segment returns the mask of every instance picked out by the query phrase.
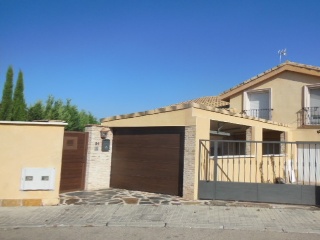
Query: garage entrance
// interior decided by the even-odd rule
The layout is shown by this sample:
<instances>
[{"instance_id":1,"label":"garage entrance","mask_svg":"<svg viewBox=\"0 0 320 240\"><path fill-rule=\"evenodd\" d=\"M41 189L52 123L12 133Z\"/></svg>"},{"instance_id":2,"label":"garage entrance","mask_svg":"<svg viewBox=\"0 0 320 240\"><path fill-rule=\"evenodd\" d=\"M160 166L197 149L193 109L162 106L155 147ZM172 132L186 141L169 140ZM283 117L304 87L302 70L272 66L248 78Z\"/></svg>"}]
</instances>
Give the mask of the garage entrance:
<instances>
[{"instance_id":1,"label":"garage entrance","mask_svg":"<svg viewBox=\"0 0 320 240\"><path fill-rule=\"evenodd\" d=\"M113 128L113 141L112 152L111 177L110 186L116 188L121 188L131 190L135 190L158 193L182 196L183 174L184 131L185 127L139 127L137 128Z\"/></svg>"}]
</instances>

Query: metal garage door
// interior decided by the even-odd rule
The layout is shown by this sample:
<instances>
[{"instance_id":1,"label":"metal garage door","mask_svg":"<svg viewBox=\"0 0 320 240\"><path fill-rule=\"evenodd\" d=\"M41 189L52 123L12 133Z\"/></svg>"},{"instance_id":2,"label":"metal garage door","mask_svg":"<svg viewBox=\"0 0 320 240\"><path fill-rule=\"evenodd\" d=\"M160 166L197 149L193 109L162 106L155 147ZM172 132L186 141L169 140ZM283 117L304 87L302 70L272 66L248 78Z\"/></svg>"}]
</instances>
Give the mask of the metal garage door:
<instances>
[{"instance_id":1,"label":"metal garage door","mask_svg":"<svg viewBox=\"0 0 320 240\"><path fill-rule=\"evenodd\" d=\"M112 157L111 172L111 179L110 186L116 188L122 188L126 189L168 194L182 196L183 157L184 141L184 127L146 127L144 128L113 128L113 135Z\"/></svg>"},{"instance_id":2,"label":"metal garage door","mask_svg":"<svg viewBox=\"0 0 320 240\"><path fill-rule=\"evenodd\" d=\"M65 132L64 136L63 153L62 158L61 177L60 188L60 192L72 191L77 190L83 190L85 181L86 160L88 140L88 133L82 132Z\"/></svg>"}]
</instances>

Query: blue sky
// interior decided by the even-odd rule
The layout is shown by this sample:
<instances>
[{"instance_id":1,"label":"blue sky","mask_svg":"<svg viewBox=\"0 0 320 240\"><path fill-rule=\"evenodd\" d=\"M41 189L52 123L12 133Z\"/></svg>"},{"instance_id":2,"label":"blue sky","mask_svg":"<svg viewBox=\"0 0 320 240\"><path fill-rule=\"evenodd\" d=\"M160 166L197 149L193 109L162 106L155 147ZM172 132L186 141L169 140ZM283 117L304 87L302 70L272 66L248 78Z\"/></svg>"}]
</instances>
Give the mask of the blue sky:
<instances>
[{"instance_id":1,"label":"blue sky","mask_svg":"<svg viewBox=\"0 0 320 240\"><path fill-rule=\"evenodd\" d=\"M19 70L24 71L25 97L28 104L32 104L39 100L45 101L50 94L57 99L69 99L81 109L89 111L98 118L153 109L204 96L216 95L262 72L279 64L278 50L286 48L288 55L283 59L320 67L320 0L271 0L265 1L233 0L93 0L0 0L0 90L2 91L8 66L13 65L16 80Z\"/></svg>"}]
</instances>

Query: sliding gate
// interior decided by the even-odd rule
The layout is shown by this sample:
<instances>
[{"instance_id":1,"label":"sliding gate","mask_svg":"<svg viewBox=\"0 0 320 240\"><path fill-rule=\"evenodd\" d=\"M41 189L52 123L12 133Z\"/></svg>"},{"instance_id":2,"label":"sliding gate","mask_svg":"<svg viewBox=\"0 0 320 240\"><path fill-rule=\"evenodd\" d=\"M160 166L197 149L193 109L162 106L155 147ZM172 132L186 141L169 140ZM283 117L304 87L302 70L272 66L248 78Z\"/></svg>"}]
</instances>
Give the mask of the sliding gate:
<instances>
[{"instance_id":1,"label":"sliding gate","mask_svg":"<svg viewBox=\"0 0 320 240\"><path fill-rule=\"evenodd\" d=\"M270 142L248 141L200 140L199 159L199 182L198 199L227 200L279 203L314 205L320 205L320 142Z\"/></svg>"}]
</instances>

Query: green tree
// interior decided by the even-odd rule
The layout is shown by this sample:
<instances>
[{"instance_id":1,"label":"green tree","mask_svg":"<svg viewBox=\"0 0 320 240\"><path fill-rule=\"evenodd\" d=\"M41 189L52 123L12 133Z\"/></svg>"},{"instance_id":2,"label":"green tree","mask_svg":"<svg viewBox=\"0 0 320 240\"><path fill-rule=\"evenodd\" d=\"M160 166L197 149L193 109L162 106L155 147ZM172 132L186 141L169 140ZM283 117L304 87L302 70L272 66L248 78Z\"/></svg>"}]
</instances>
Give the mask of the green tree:
<instances>
[{"instance_id":1,"label":"green tree","mask_svg":"<svg viewBox=\"0 0 320 240\"><path fill-rule=\"evenodd\" d=\"M69 124L66 126L66 130L73 131L79 131L81 130L80 123L79 114L78 110L76 106L71 104L71 99L67 99L67 103L65 104L63 109L62 120L66 121Z\"/></svg>"},{"instance_id":2,"label":"green tree","mask_svg":"<svg viewBox=\"0 0 320 240\"><path fill-rule=\"evenodd\" d=\"M54 120L62 120L63 105L63 101L59 99L55 101L51 110L51 114L49 119Z\"/></svg>"},{"instance_id":3,"label":"green tree","mask_svg":"<svg viewBox=\"0 0 320 240\"><path fill-rule=\"evenodd\" d=\"M34 105L29 107L28 112L28 119L29 121L38 120L44 120L44 108L43 104L41 100L38 100Z\"/></svg>"},{"instance_id":4,"label":"green tree","mask_svg":"<svg viewBox=\"0 0 320 240\"><path fill-rule=\"evenodd\" d=\"M18 78L14 92L13 99L12 116L12 120L15 121L26 121L27 119L27 107L25 102L24 93L23 73L20 71L19 70Z\"/></svg>"},{"instance_id":5,"label":"green tree","mask_svg":"<svg viewBox=\"0 0 320 240\"><path fill-rule=\"evenodd\" d=\"M87 112L83 110L79 112L80 127L81 131L83 131L86 125L91 124L98 124L98 122L96 118L89 112Z\"/></svg>"},{"instance_id":6,"label":"green tree","mask_svg":"<svg viewBox=\"0 0 320 240\"><path fill-rule=\"evenodd\" d=\"M67 99L65 104L61 99L55 100L53 96L49 96L46 102L45 107L40 100L34 105L29 107L29 112L28 116L30 121L35 120L61 120L67 122L66 130L71 131L83 131L86 125L91 124L98 124L98 122L94 116L90 113L83 110L79 111L77 106L71 103L71 99Z\"/></svg>"},{"instance_id":7,"label":"green tree","mask_svg":"<svg viewBox=\"0 0 320 240\"><path fill-rule=\"evenodd\" d=\"M0 115L0 120L3 120L10 121L12 117L12 112L13 102L12 98L13 88L13 69L10 65L7 71L6 79L3 91L1 104Z\"/></svg>"},{"instance_id":8,"label":"green tree","mask_svg":"<svg viewBox=\"0 0 320 240\"><path fill-rule=\"evenodd\" d=\"M54 97L51 95L50 94L46 102L45 110L44 115L45 115L45 119L53 119L52 116L53 112L53 108L55 101Z\"/></svg>"}]
</instances>

